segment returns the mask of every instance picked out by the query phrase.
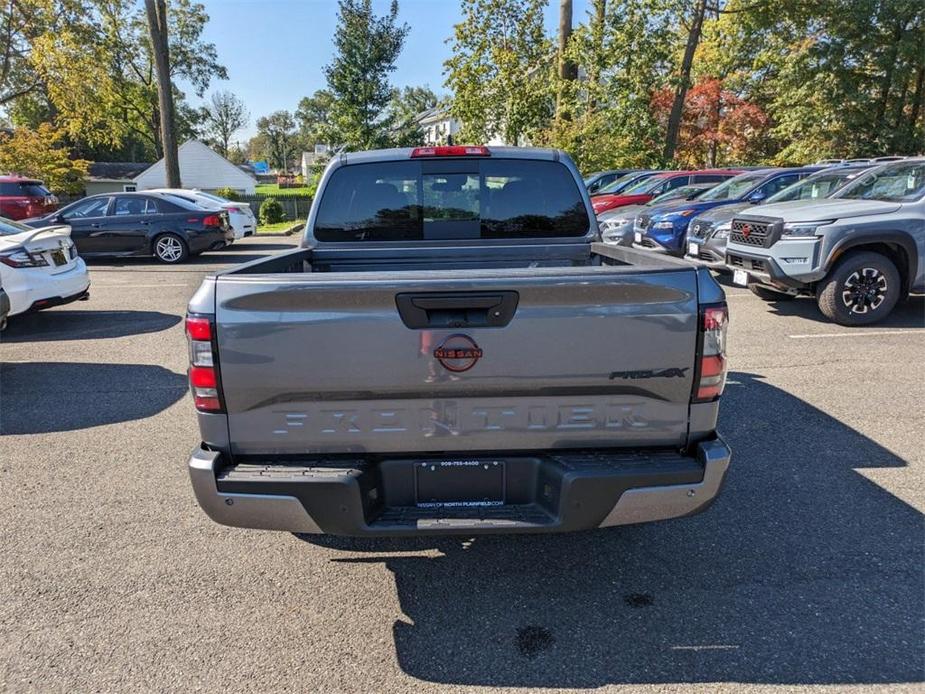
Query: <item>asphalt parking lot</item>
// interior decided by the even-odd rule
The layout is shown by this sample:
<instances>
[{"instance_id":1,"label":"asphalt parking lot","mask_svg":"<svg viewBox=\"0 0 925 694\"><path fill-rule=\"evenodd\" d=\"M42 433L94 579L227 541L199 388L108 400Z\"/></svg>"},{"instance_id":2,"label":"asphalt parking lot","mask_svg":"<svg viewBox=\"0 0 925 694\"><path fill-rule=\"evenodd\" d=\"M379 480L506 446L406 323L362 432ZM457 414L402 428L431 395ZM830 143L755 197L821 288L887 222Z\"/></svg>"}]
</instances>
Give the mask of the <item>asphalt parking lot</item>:
<instances>
[{"instance_id":1,"label":"asphalt parking lot","mask_svg":"<svg viewBox=\"0 0 925 694\"><path fill-rule=\"evenodd\" d=\"M688 519L576 534L364 542L230 529L213 524L196 506L184 466L199 433L186 386L187 355L182 322L186 302L209 270L286 248L289 239L251 239L174 269L143 259L91 264L91 300L15 320L0 337L0 691L192 691L396 692L597 688L619 691L920 691L925 655L925 523L925 300L912 300L881 325L852 330L824 322L809 299L768 305L741 288L729 288L731 376L722 407L720 430L734 450L724 494L708 512Z\"/></svg>"}]
</instances>

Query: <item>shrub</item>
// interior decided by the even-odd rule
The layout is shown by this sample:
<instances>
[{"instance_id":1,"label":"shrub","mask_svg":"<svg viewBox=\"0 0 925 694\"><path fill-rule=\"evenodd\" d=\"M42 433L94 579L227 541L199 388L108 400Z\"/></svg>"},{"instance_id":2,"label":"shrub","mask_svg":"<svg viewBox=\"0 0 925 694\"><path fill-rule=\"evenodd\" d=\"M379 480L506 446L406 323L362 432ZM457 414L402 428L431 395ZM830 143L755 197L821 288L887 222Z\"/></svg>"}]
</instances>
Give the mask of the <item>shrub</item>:
<instances>
[{"instance_id":1,"label":"shrub","mask_svg":"<svg viewBox=\"0 0 925 694\"><path fill-rule=\"evenodd\" d=\"M234 189L229 187L224 187L215 190L214 194L218 196L226 199L231 201L235 201L239 200L238 192Z\"/></svg>"},{"instance_id":2,"label":"shrub","mask_svg":"<svg viewBox=\"0 0 925 694\"><path fill-rule=\"evenodd\" d=\"M272 197L269 197L261 203L259 211L259 217L262 224L273 224L285 221L285 216L283 208L279 201Z\"/></svg>"}]
</instances>

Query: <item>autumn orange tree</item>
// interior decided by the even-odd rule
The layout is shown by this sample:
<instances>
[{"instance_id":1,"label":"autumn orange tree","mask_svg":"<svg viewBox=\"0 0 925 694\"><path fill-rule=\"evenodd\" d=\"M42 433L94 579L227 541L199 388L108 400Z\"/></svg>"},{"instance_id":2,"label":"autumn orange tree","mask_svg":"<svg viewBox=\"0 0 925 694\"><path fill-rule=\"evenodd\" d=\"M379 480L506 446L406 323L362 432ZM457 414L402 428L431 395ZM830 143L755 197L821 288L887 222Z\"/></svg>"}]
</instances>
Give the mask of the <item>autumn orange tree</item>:
<instances>
[{"instance_id":1,"label":"autumn orange tree","mask_svg":"<svg viewBox=\"0 0 925 694\"><path fill-rule=\"evenodd\" d=\"M725 87L722 81L716 78L704 78L686 92L675 160L679 165L687 167L713 167L729 164L754 163L760 159L769 126L768 116L760 106L741 97ZM674 90L667 88L656 92L652 101L652 108L660 122L667 124L674 97Z\"/></svg>"}]
</instances>

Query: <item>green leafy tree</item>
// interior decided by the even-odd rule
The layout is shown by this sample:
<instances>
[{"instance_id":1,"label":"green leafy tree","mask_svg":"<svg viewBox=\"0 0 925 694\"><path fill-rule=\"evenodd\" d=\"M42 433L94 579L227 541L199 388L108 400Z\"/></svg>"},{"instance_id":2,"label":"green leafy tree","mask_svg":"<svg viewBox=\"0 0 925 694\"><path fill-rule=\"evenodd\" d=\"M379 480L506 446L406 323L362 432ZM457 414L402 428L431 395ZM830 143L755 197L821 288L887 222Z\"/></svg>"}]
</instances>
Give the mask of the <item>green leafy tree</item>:
<instances>
[{"instance_id":1,"label":"green leafy tree","mask_svg":"<svg viewBox=\"0 0 925 694\"><path fill-rule=\"evenodd\" d=\"M68 149L62 145L63 134L47 123L41 125L36 129L16 128L11 135L0 135L0 170L16 172L41 179L53 191L59 193L78 193L82 191L87 174L89 162L70 158Z\"/></svg>"},{"instance_id":2,"label":"green leafy tree","mask_svg":"<svg viewBox=\"0 0 925 694\"><path fill-rule=\"evenodd\" d=\"M295 127L295 121L289 111L281 110L257 120L258 136L262 136L260 142L264 148L262 153L266 158L270 166L281 171L289 171L297 147Z\"/></svg>"},{"instance_id":3,"label":"green leafy tree","mask_svg":"<svg viewBox=\"0 0 925 694\"><path fill-rule=\"evenodd\" d=\"M544 31L543 16L546 0L462 0L463 21L456 25L451 39L452 57L445 62L446 86L454 93L450 112L462 122L461 141L480 144L497 137L510 144L523 143L532 132L545 126L551 117L554 105L551 77L556 68L556 54Z\"/></svg>"},{"instance_id":4,"label":"green leafy tree","mask_svg":"<svg viewBox=\"0 0 925 694\"><path fill-rule=\"evenodd\" d=\"M594 0L585 23L576 27L569 42L565 59L578 67L581 76L577 79L556 75L554 88L559 100L560 110L569 114L569 118L556 118L534 135L534 142L564 149L572 155L582 170L589 171L620 166L648 167L661 164L664 130L651 107L652 97L664 87L671 68L675 43L673 4L668 0Z\"/></svg>"},{"instance_id":5,"label":"green leafy tree","mask_svg":"<svg viewBox=\"0 0 925 694\"><path fill-rule=\"evenodd\" d=\"M88 0L79 19L33 39L30 60L57 124L78 147L119 149L128 138L144 142L149 157L162 154L159 131L160 120L154 62L144 9L132 0ZM213 79L227 79L227 71L218 61L215 46L201 39L208 17L202 4L188 0L171 0L167 12L171 79L173 83L178 136L189 130L196 116L188 110L184 119L183 94L176 87L177 80L189 83L198 96L203 96Z\"/></svg>"},{"instance_id":6,"label":"green leafy tree","mask_svg":"<svg viewBox=\"0 0 925 694\"><path fill-rule=\"evenodd\" d=\"M348 149L370 149L384 146L388 142L391 123L387 108L393 94L387 76L393 71L409 28L406 24L398 24L398 0L391 1L389 12L380 18L373 13L371 0L339 0L338 27L334 36L335 54L333 60L324 70L332 100L329 113L332 129L332 144L344 146Z\"/></svg>"},{"instance_id":7,"label":"green leafy tree","mask_svg":"<svg viewBox=\"0 0 925 694\"><path fill-rule=\"evenodd\" d=\"M395 89L388 108L392 129L390 135L391 145L398 147L403 147L419 145L423 143L423 132L416 119L421 113L438 105L439 98L427 85L420 87L405 86L402 90Z\"/></svg>"},{"instance_id":8,"label":"green leafy tree","mask_svg":"<svg viewBox=\"0 0 925 694\"><path fill-rule=\"evenodd\" d=\"M299 102L295 115L300 137L304 144L308 147L318 144L330 144L335 137L331 127L332 109L334 97L330 91L323 89L315 91L313 95L302 98Z\"/></svg>"}]
</instances>

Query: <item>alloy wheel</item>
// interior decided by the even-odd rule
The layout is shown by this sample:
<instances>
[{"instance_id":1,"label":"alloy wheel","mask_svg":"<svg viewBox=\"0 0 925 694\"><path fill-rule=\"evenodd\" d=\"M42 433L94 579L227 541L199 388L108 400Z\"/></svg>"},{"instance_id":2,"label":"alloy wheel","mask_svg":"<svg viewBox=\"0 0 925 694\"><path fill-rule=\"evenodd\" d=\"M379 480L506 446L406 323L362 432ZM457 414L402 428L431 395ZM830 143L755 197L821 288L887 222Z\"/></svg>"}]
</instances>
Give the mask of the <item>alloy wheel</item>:
<instances>
[{"instance_id":1,"label":"alloy wheel","mask_svg":"<svg viewBox=\"0 0 925 694\"><path fill-rule=\"evenodd\" d=\"M887 296L888 284L886 276L876 268L868 266L854 272L845 280L841 295L843 303L852 313L865 314L878 308Z\"/></svg>"},{"instance_id":2,"label":"alloy wheel","mask_svg":"<svg viewBox=\"0 0 925 694\"><path fill-rule=\"evenodd\" d=\"M178 239L168 235L157 240L155 248L156 255L162 260L166 262L176 262L182 258L183 252L182 242Z\"/></svg>"}]
</instances>

